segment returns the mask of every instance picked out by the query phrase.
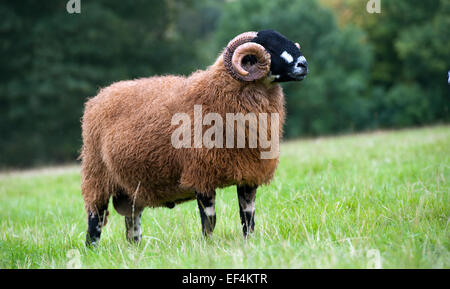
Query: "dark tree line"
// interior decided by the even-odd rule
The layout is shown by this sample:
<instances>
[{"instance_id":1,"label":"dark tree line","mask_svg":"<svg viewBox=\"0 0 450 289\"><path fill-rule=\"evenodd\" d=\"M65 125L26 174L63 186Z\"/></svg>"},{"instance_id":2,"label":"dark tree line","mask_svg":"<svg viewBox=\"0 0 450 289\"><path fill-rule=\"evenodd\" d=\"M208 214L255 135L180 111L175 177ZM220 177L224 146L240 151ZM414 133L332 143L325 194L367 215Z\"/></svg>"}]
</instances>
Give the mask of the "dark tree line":
<instances>
[{"instance_id":1,"label":"dark tree line","mask_svg":"<svg viewBox=\"0 0 450 289\"><path fill-rule=\"evenodd\" d=\"M301 43L304 53L310 64L310 76L300 84L286 84L284 88L287 98L288 117L285 138L389 127L402 127L449 121L449 95L446 75L450 67L449 43L450 19L450 3L444 0L416 1L400 0L383 2L383 14L370 15L365 12L365 4L342 0L354 15L342 25L338 24L339 11L325 7L314 0L285 0L189 1L173 0L159 1L81 0L81 14L67 14L65 0L41 1L26 0L0 2L0 134L0 167L24 166L75 161L81 145L80 120L86 99L95 95L98 89L119 80L162 74L187 74L212 63L222 47L235 35L244 31L272 28Z\"/></svg>"}]
</instances>

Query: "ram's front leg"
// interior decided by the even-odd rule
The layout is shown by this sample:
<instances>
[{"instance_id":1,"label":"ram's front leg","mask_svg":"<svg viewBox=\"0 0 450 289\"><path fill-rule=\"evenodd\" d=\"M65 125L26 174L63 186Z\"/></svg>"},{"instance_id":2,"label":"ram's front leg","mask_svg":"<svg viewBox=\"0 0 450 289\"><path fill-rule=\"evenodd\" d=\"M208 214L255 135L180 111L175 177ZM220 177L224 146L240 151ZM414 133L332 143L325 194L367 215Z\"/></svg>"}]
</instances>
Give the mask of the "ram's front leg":
<instances>
[{"instance_id":1,"label":"ram's front leg","mask_svg":"<svg viewBox=\"0 0 450 289\"><path fill-rule=\"evenodd\" d=\"M215 190L206 194L202 193L196 192L196 196L200 214L202 227L202 231L205 237L211 235L215 227L216 222L215 205Z\"/></svg>"},{"instance_id":2,"label":"ram's front leg","mask_svg":"<svg viewBox=\"0 0 450 289\"><path fill-rule=\"evenodd\" d=\"M248 233L253 233L255 224L254 220L255 208L255 201L257 186L250 186L244 185L242 186L237 186L237 190L239 202L240 214L244 237L247 237Z\"/></svg>"}]
</instances>

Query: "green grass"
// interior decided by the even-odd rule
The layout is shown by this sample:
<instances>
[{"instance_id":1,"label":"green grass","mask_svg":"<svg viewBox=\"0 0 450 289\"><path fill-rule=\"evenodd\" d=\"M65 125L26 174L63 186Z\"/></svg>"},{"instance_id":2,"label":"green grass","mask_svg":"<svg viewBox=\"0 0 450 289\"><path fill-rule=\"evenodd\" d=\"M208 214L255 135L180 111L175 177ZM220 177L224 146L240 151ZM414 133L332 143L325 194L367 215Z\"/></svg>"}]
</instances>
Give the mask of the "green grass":
<instances>
[{"instance_id":1,"label":"green grass","mask_svg":"<svg viewBox=\"0 0 450 289\"><path fill-rule=\"evenodd\" d=\"M207 240L202 238L196 202L189 202L171 209L145 209L143 216L143 243L139 246L129 245L125 239L123 218L116 213L110 204L109 224L104 229L99 247L93 250L84 248L86 221L80 189L80 177L77 167L60 171L36 171L25 173L9 173L0 175L0 268L64 268L79 264L84 268L374 268L450 268L450 237L448 227L450 219L449 186L450 126L436 127L345 136L287 142L281 146L282 155L276 176L270 185L260 188L257 195L255 234L246 241L242 239L235 188L228 188L217 192L217 224L213 237Z\"/></svg>"}]
</instances>

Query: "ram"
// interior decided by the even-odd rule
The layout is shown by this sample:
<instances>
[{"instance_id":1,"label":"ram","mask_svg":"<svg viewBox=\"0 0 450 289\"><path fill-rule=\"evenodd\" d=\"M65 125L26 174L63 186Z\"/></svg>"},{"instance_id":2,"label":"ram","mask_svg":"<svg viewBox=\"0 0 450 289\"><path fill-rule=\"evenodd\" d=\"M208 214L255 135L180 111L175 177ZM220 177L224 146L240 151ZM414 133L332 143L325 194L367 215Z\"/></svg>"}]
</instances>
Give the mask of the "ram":
<instances>
[{"instance_id":1,"label":"ram","mask_svg":"<svg viewBox=\"0 0 450 289\"><path fill-rule=\"evenodd\" d=\"M173 124L176 115L183 114L195 119L194 107L202 106L201 115L213 114L226 119L227 114L244 115L253 114L257 116L264 114L277 115L276 132L258 130L259 134L266 133L268 138L281 138L285 114L283 93L279 82L303 80L308 71L307 63L300 50L300 45L289 40L278 32L269 29L257 32L245 32L233 38L212 66L195 72L188 77L176 76L164 76L117 82L103 89L86 103L82 123L83 148L81 153L82 165L82 193L88 218L87 246L99 243L102 227L107 223L108 205L111 196L115 210L125 217L127 239L131 242L141 242L140 220L143 209L147 207L173 207L177 204L196 199L199 206L203 235L212 234L216 221L214 202L217 188L236 185L244 237L254 230L255 199L257 187L271 181L278 163L278 156L263 159L260 154L268 150L259 143L253 147L249 145L244 147L191 146L184 139L182 147L173 144L173 133L180 128ZM198 128L194 126L187 127L186 135L193 135ZM247 134L252 128L244 120L244 130ZM222 137L227 132L218 130L214 138ZM267 119L264 127L272 127L273 119ZM251 141L245 134L245 145ZM233 134L240 128L237 124ZM263 125L260 119L258 125Z\"/></svg>"}]
</instances>

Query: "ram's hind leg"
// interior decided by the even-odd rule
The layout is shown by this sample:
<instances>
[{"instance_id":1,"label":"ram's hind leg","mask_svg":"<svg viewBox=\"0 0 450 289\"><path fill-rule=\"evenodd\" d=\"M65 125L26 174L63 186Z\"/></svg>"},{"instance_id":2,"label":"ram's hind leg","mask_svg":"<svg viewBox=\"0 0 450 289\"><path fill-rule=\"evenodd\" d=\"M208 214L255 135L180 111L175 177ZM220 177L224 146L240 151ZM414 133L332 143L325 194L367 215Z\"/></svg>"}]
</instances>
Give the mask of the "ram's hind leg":
<instances>
[{"instance_id":1,"label":"ram's hind leg","mask_svg":"<svg viewBox=\"0 0 450 289\"><path fill-rule=\"evenodd\" d=\"M242 186L237 186L237 190L239 202L240 214L244 237L247 237L249 233L253 233L255 224L254 218L255 210L255 201L257 186L250 186L244 185Z\"/></svg>"},{"instance_id":2,"label":"ram's hind leg","mask_svg":"<svg viewBox=\"0 0 450 289\"><path fill-rule=\"evenodd\" d=\"M86 236L86 246L96 246L100 240L102 229L106 224L109 213L107 209L108 208L108 204L100 207L93 211L88 211L88 228Z\"/></svg>"},{"instance_id":3,"label":"ram's hind leg","mask_svg":"<svg viewBox=\"0 0 450 289\"><path fill-rule=\"evenodd\" d=\"M142 235L141 226L141 219L142 211L137 213L139 214L133 216L125 216L126 231L126 235L127 239L130 243L140 243Z\"/></svg>"},{"instance_id":4,"label":"ram's hind leg","mask_svg":"<svg viewBox=\"0 0 450 289\"><path fill-rule=\"evenodd\" d=\"M100 239L102 228L106 225L108 213L109 193L105 189L105 187L102 182L99 182L95 176L86 176L83 172L82 183L82 193L84 198L86 213L87 211L88 227L86 237L86 246L96 246Z\"/></svg>"},{"instance_id":5,"label":"ram's hind leg","mask_svg":"<svg viewBox=\"0 0 450 289\"><path fill-rule=\"evenodd\" d=\"M203 194L196 192L196 196L200 214L202 226L202 231L205 237L211 235L215 227L216 222L215 205L215 191L213 191L208 194Z\"/></svg>"},{"instance_id":6,"label":"ram's hind leg","mask_svg":"<svg viewBox=\"0 0 450 289\"><path fill-rule=\"evenodd\" d=\"M141 227L141 217L143 208L137 207L131 198L127 195L120 188L113 198L113 205L116 210L120 215L125 216L126 236L127 240L131 243L140 243L142 234Z\"/></svg>"},{"instance_id":7,"label":"ram's hind leg","mask_svg":"<svg viewBox=\"0 0 450 289\"><path fill-rule=\"evenodd\" d=\"M88 227L86 237L86 246L94 246L98 244L101 235L102 229L107 223L108 209L108 205L111 194L110 183L106 169L102 164L100 160L95 158L96 154L92 153L96 150L88 150L86 146L83 146L81 173L82 181L81 188L87 215Z\"/></svg>"}]
</instances>

